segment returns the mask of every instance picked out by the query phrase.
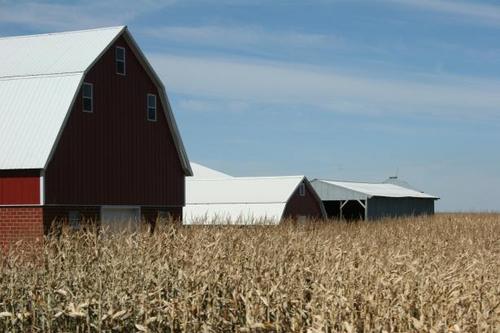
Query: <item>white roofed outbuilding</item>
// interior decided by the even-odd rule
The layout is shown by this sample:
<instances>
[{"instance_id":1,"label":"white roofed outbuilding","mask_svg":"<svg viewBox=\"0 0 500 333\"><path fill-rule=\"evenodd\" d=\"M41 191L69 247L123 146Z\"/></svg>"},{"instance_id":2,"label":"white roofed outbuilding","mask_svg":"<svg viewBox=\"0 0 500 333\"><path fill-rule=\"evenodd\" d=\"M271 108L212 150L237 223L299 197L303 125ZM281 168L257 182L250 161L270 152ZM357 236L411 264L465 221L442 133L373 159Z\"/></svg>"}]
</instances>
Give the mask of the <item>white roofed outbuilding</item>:
<instances>
[{"instance_id":1,"label":"white roofed outbuilding","mask_svg":"<svg viewBox=\"0 0 500 333\"><path fill-rule=\"evenodd\" d=\"M195 176L186 178L186 203L183 220L185 224L277 224L285 218L305 219L306 217L313 218L322 218L326 215L321 201L305 176L257 177L234 177L194 163L190 163Z\"/></svg>"},{"instance_id":2,"label":"white roofed outbuilding","mask_svg":"<svg viewBox=\"0 0 500 333\"><path fill-rule=\"evenodd\" d=\"M310 182L323 202L326 210L329 217L333 218L360 219L376 219L386 217L396 217L414 215L430 215L434 213L434 202L440 198L435 196L409 188L389 183L349 182L345 181L325 180L315 179Z\"/></svg>"}]
</instances>

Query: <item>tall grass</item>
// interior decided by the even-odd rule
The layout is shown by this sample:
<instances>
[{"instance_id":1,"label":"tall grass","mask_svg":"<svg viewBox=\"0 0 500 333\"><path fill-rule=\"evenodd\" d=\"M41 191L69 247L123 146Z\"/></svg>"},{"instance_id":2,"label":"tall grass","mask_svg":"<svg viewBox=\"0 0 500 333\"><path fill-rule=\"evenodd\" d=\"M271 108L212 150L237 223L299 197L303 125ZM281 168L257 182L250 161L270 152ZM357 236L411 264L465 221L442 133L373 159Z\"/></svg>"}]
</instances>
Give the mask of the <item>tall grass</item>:
<instances>
[{"instance_id":1,"label":"tall grass","mask_svg":"<svg viewBox=\"0 0 500 333\"><path fill-rule=\"evenodd\" d=\"M136 234L99 237L94 233L65 233L47 240L43 245L18 244L0 257L0 331L33 332L157 331L166 332L356 332L500 332L500 215L467 215L463 214L353 224L335 223L300 226L288 224L275 227L185 227L161 225L153 235L144 231Z\"/></svg>"}]
</instances>

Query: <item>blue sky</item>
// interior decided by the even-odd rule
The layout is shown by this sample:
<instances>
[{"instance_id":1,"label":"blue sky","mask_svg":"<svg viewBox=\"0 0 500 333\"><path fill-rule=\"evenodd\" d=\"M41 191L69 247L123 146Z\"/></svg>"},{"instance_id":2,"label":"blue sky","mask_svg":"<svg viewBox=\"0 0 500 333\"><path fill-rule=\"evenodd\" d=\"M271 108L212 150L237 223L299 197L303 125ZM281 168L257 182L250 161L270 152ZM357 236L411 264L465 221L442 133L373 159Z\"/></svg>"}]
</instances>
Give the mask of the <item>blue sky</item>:
<instances>
[{"instance_id":1,"label":"blue sky","mask_svg":"<svg viewBox=\"0 0 500 333\"><path fill-rule=\"evenodd\" d=\"M0 35L16 35L126 24L165 83L190 159L235 175L271 175L304 174L311 178L379 181L396 174L415 186L442 198L436 206L440 211L500 211L500 1L406 0L372 0L262 1L258 0L112 1L0 1Z\"/></svg>"}]
</instances>

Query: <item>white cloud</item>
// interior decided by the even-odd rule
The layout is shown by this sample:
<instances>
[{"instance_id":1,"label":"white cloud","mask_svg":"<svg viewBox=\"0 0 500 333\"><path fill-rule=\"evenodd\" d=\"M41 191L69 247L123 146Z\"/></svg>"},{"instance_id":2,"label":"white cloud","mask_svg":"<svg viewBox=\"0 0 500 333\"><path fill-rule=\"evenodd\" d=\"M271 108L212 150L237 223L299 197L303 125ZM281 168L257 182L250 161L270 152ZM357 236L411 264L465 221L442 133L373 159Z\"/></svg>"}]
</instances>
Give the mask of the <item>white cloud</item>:
<instances>
[{"instance_id":1,"label":"white cloud","mask_svg":"<svg viewBox=\"0 0 500 333\"><path fill-rule=\"evenodd\" d=\"M318 109L363 113L416 113L446 115L457 115L471 117L497 117L500 113L500 82L464 77L454 78L427 78L420 80L394 80L381 77L359 76L333 72L329 68L306 66L296 64L269 62L237 61L224 59L184 57L169 55L153 54L150 59L171 92L202 98L238 101L249 103L311 106Z\"/></svg>"},{"instance_id":2,"label":"white cloud","mask_svg":"<svg viewBox=\"0 0 500 333\"><path fill-rule=\"evenodd\" d=\"M142 32L147 35L163 40L191 44L199 46L206 46L227 48L245 50L256 52L260 52L264 48L278 49L281 47L306 48L317 47L326 48L336 44L341 44L340 40L331 36L320 34L303 33L291 31L273 31L265 30L261 27L253 26L240 27L222 26L164 26L159 27L143 29Z\"/></svg>"},{"instance_id":3,"label":"white cloud","mask_svg":"<svg viewBox=\"0 0 500 333\"><path fill-rule=\"evenodd\" d=\"M181 98L176 104L176 108L184 112L201 112L205 113L229 111L232 112L244 112L250 110L251 104L242 101L234 100L209 100L201 98Z\"/></svg>"},{"instance_id":4,"label":"white cloud","mask_svg":"<svg viewBox=\"0 0 500 333\"><path fill-rule=\"evenodd\" d=\"M124 24L143 14L175 3L177 0L170 0L156 1L148 0L126 1L113 0L109 1L90 0L62 3L50 3L31 1L5 1L0 4L0 23L20 24L26 25L40 29L75 29Z\"/></svg>"},{"instance_id":5,"label":"white cloud","mask_svg":"<svg viewBox=\"0 0 500 333\"><path fill-rule=\"evenodd\" d=\"M390 2L417 7L428 10L445 13L458 15L480 20L475 22L479 23L489 23L500 24L500 6L482 3L476 1L472 2L444 0L382 0Z\"/></svg>"}]
</instances>

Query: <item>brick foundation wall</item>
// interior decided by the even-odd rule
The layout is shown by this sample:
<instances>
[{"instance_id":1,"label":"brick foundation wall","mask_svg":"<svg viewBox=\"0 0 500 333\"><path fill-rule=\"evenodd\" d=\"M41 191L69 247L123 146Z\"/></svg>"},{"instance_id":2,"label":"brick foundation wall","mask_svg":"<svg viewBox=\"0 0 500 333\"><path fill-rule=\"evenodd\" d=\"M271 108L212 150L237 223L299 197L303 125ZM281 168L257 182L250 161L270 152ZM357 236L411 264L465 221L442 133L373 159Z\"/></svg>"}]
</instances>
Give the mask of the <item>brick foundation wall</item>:
<instances>
[{"instance_id":1,"label":"brick foundation wall","mask_svg":"<svg viewBox=\"0 0 500 333\"><path fill-rule=\"evenodd\" d=\"M0 247L4 247L11 243L21 240L34 241L43 239L43 207L14 207L0 207Z\"/></svg>"}]
</instances>

